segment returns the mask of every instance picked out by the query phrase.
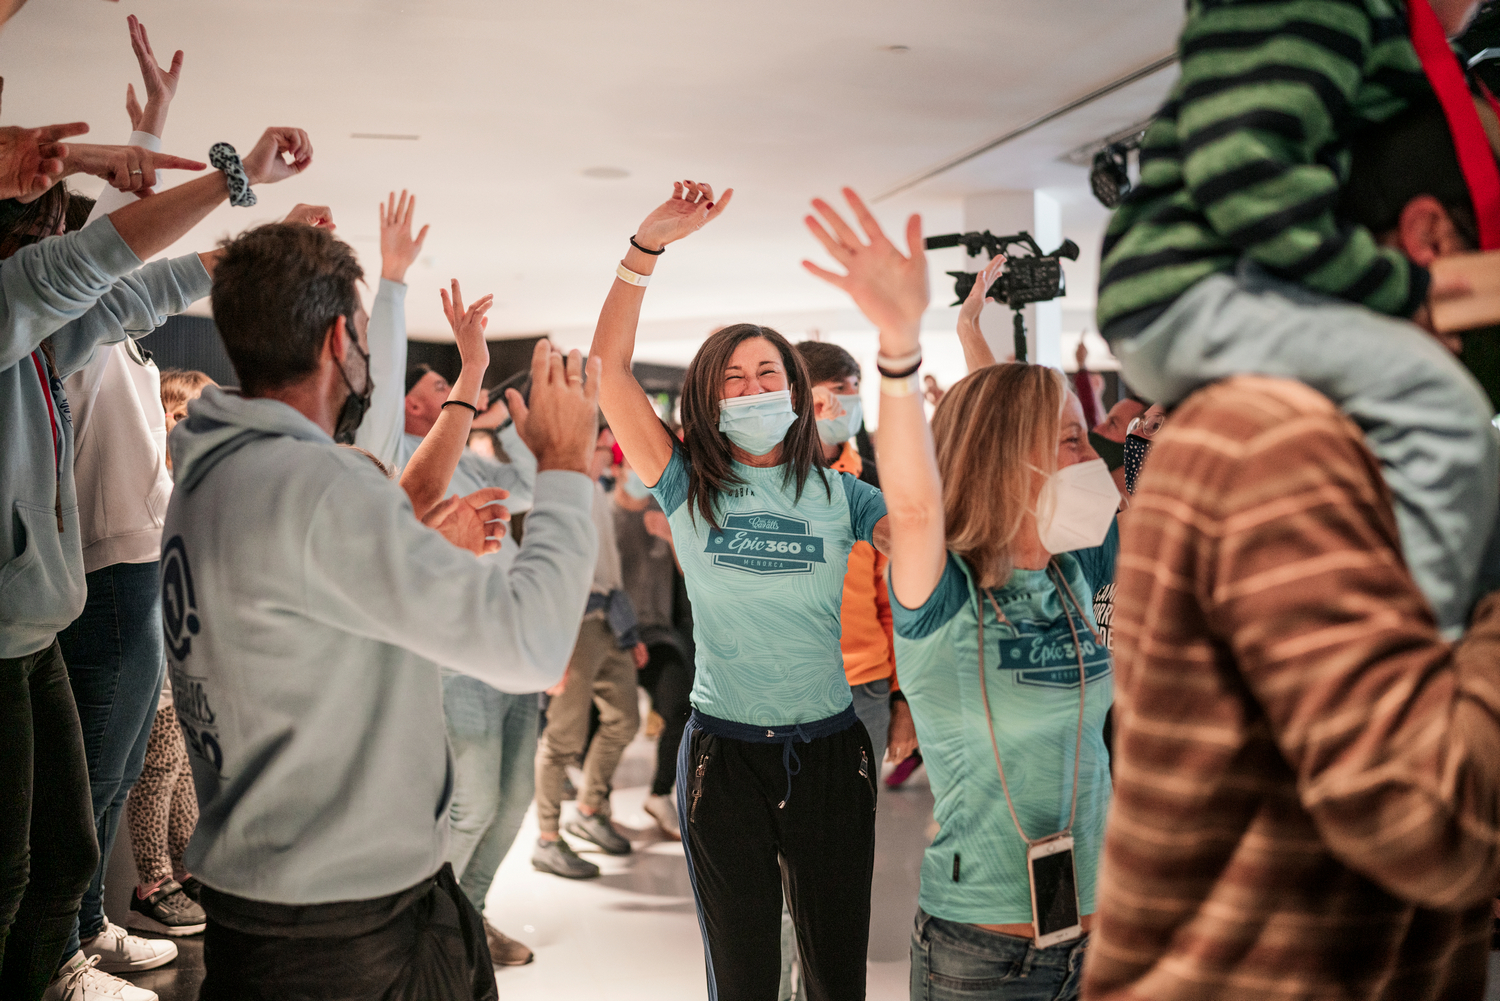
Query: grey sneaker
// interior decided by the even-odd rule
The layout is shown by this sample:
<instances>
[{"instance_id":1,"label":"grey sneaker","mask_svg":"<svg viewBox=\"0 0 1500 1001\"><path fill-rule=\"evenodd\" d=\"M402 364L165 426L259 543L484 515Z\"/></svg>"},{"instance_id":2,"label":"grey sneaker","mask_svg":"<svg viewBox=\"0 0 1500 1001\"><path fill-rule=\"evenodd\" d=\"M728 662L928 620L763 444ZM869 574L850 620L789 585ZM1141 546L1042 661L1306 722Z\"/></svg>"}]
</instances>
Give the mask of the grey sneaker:
<instances>
[{"instance_id":1,"label":"grey sneaker","mask_svg":"<svg viewBox=\"0 0 1500 1001\"><path fill-rule=\"evenodd\" d=\"M533 868L571 879L587 879L597 877L600 873L599 867L579 857L571 848L565 840L560 837L551 841L539 838L532 857Z\"/></svg>"},{"instance_id":2,"label":"grey sneaker","mask_svg":"<svg viewBox=\"0 0 1500 1001\"><path fill-rule=\"evenodd\" d=\"M632 852L632 844L614 829L608 817L601 813L597 813L591 816L580 815L578 819L568 823L565 828L566 832L592 843L609 855L625 855Z\"/></svg>"}]
</instances>

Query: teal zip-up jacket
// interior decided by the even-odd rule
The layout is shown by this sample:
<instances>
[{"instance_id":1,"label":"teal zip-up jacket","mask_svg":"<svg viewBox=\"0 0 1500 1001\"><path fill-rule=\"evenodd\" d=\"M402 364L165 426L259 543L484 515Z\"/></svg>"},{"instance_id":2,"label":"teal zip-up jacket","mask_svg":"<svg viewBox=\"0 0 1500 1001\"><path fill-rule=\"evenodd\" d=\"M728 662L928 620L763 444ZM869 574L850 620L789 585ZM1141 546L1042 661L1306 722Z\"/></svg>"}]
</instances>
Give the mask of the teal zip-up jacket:
<instances>
[{"instance_id":1,"label":"teal zip-up jacket","mask_svg":"<svg viewBox=\"0 0 1500 1001\"><path fill-rule=\"evenodd\" d=\"M0 539L0 658L20 657L49 647L58 632L81 614L86 592L73 470L73 432L61 379L86 364L97 346L145 334L210 291L211 279L196 255L144 265L105 217L77 232L41 240L0 263L0 512L4 519ZM55 369L41 346L48 338Z\"/></svg>"}]
</instances>

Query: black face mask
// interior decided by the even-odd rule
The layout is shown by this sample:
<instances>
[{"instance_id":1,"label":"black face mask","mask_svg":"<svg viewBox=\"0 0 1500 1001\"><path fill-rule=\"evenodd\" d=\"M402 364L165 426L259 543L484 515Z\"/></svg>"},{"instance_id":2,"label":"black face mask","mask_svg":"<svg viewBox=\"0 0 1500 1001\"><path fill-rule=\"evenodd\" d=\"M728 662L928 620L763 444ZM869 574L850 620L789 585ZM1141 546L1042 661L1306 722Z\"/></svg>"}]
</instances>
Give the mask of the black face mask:
<instances>
[{"instance_id":1,"label":"black face mask","mask_svg":"<svg viewBox=\"0 0 1500 1001\"><path fill-rule=\"evenodd\" d=\"M373 379L370 372L370 355L359 347L352 317L346 317L346 331L352 346L357 354L363 359L365 368L365 391L357 394L342 364L339 369L349 391L338 417L334 432L334 440L341 444L353 444L356 432L369 408L373 389Z\"/></svg>"},{"instance_id":2,"label":"black face mask","mask_svg":"<svg viewBox=\"0 0 1500 1001\"><path fill-rule=\"evenodd\" d=\"M1126 489L1129 494L1134 494L1139 476L1153 443L1150 439L1134 434L1127 434L1123 449L1123 466L1125 471Z\"/></svg>"},{"instance_id":3,"label":"black face mask","mask_svg":"<svg viewBox=\"0 0 1500 1001\"><path fill-rule=\"evenodd\" d=\"M1095 431L1089 431L1088 438L1090 443L1094 450L1106 463L1108 470L1112 472L1125 464L1124 446L1104 437Z\"/></svg>"}]
</instances>

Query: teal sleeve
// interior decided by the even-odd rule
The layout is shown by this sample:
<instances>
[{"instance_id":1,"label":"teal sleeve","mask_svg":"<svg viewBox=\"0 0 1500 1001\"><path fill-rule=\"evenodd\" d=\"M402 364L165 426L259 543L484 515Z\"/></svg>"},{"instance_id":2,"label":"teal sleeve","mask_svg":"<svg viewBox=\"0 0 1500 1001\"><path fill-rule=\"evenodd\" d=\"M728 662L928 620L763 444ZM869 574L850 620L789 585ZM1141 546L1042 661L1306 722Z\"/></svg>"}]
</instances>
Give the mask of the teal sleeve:
<instances>
[{"instance_id":1,"label":"teal sleeve","mask_svg":"<svg viewBox=\"0 0 1500 1001\"><path fill-rule=\"evenodd\" d=\"M687 500L688 472L688 463L680 443L674 442L672 456L657 483L649 488L664 512L670 517Z\"/></svg>"},{"instance_id":2,"label":"teal sleeve","mask_svg":"<svg viewBox=\"0 0 1500 1001\"><path fill-rule=\"evenodd\" d=\"M1071 554L1078 560L1081 570L1091 589L1091 593L1114 581L1119 547L1119 523L1117 515L1103 543L1097 548L1076 551Z\"/></svg>"},{"instance_id":3,"label":"teal sleeve","mask_svg":"<svg viewBox=\"0 0 1500 1001\"><path fill-rule=\"evenodd\" d=\"M963 607L969 596L967 579L955 555L949 553L940 581L926 601L918 609L907 609L898 599L894 590L890 592L894 632L903 639L918 640L931 635L953 618Z\"/></svg>"},{"instance_id":4,"label":"teal sleeve","mask_svg":"<svg viewBox=\"0 0 1500 1001\"><path fill-rule=\"evenodd\" d=\"M83 315L58 329L51 337L57 370L64 377L85 367L99 346L123 341L127 337L138 338L149 334L164 323L168 317L182 313L193 303L210 294L213 281L196 253L177 258L152 261L124 276Z\"/></svg>"},{"instance_id":5,"label":"teal sleeve","mask_svg":"<svg viewBox=\"0 0 1500 1001\"><path fill-rule=\"evenodd\" d=\"M851 525L856 539L867 542L873 542L873 528L887 513L882 491L847 473L840 473L849 509Z\"/></svg>"}]
</instances>

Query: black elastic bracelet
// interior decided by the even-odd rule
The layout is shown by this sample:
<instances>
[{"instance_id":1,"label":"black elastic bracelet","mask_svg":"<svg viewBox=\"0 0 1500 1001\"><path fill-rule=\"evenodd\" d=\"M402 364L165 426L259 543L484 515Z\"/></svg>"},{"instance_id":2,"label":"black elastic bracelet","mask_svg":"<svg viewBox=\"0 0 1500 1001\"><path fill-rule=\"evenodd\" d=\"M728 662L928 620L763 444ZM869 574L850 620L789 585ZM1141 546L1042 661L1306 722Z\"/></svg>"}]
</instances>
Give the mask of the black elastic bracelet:
<instances>
[{"instance_id":1,"label":"black elastic bracelet","mask_svg":"<svg viewBox=\"0 0 1500 1001\"><path fill-rule=\"evenodd\" d=\"M480 413L478 409L475 405L459 400L449 400L442 404L440 409L444 409L448 406L455 405L470 409L476 417Z\"/></svg>"},{"instance_id":2,"label":"black elastic bracelet","mask_svg":"<svg viewBox=\"0 0 1500 1001\"><path fill-rule=\"evenodd\" d=\"M893 379L902 379L907 378L917 373L921 367L922 361L919 359L916 364L898 372L888 370L882 367L877 364L877 370L882 377Z\"/></svg>"},{"instance_id":3,"label":"black elastic bracelet","mask_svg":"<svg viewBox=\"0 0 1500 1001\"><path fill-rule=\"evenodd\" d=\"M633 234L629 239L630 244L641 252L651 256L658 256L664 253L665 247L655 250L649 250L638 243Z\"/></svg>"},{"instance_id":4,"label":"black elastic bracelet","mask_svg":"<svg viewBox=\"0 0 1500 1001\"><path fill-rule=\"evenodd\" d=\"M903 691L898 689L890 692L889 698L892 703L898 702L906 702L908 701Z\"/></svg>"}]
</instances>

